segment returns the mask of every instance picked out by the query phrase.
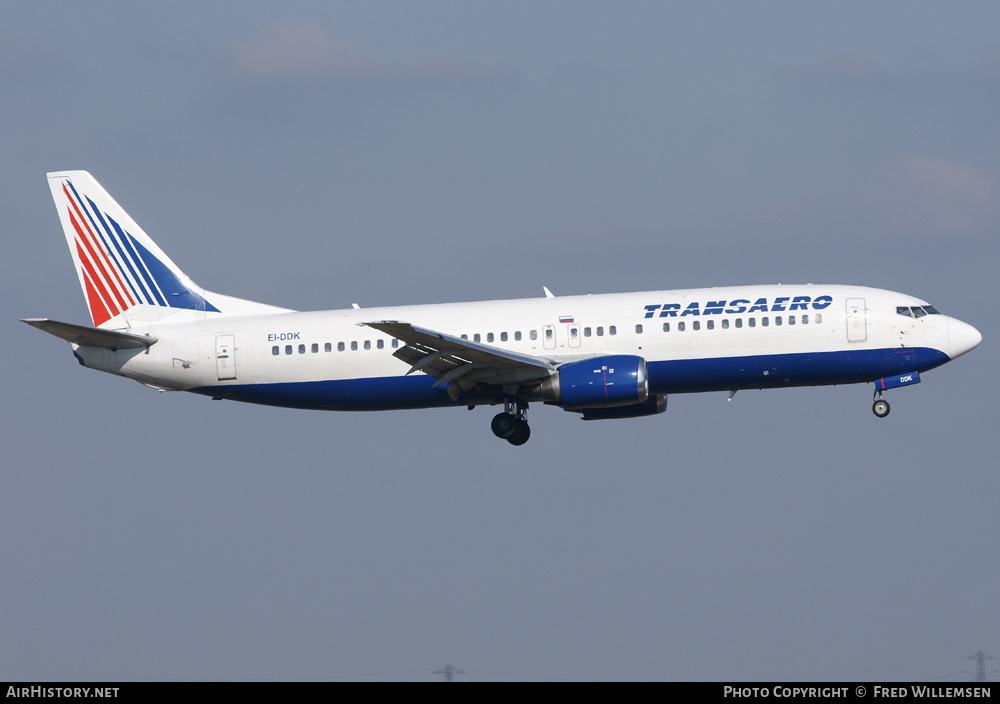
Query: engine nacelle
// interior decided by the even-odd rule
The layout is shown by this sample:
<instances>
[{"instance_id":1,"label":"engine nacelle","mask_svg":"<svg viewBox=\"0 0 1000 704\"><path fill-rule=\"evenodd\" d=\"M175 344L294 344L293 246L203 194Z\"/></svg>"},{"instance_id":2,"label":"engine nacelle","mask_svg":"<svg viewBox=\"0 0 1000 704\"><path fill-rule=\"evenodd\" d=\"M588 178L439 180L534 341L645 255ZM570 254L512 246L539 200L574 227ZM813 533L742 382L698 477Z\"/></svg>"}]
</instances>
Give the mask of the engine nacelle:
<instances>
[{"instance_id":1,"label":"engine nacelle","mask_svg":"<svg viewBox=\"0 0 1000 704\"><path fill-rule=\"evenodd\" d=\"M633 405L646 401L648 397L647 363L642 357L631 355L609 355L560 365L554 375L542 382L539 390L543 400L569 409L602 408Z\"/></svg>"},{"instance_id":2,"label":"engine nacelle","mask_svg":"<svg viewBox=\"0 0 1000 704\"><path fill-rule=\"evenodd\" d=\"M582 419L587 420L617 419L641 417L654 415L665 412L667 403L665 395L655 395L648 398L645 402L623 406L608 408L598 408L584 409Z\"/></svg>"}]
</instances>

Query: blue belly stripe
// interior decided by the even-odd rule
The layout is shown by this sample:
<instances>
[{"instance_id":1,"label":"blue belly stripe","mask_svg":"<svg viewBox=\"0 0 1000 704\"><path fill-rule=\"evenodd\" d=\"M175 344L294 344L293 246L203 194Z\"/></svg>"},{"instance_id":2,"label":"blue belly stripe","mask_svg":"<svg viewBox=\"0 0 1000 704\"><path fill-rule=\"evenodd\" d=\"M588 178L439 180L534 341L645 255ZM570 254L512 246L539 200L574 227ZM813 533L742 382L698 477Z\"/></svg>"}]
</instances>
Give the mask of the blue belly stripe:
<instances>
[{"instance_id":1,"label":"blue belly stripe","mask_svg":"<svg viewBox=\"0 0 1000 704\"><path fill-rule=\"evenodd\" d=\"M949 357L941 351L929 348L909 348L902 350L889 348L885 349L753 356L687 360L655 361L647 363L651 393L689 393L738 389L777 388L783 387L867 383L883 377L915 370L921 372L937 367L949 361Z\"/></svg>"},{"instance_id":2,"label":"blue belly stripe","mask_svg":"<svg viewBox=\"0 0 1000 704\"><path fill-rule=\"evenodd\" d=\"M668 394L783 387L864 383L896 374L912 371L925 372L950 360L942 351L926 348L884 349L752 356L647 362L650 394ZM195 393L244 402L303 409L372 411L464 405L471 401L465 398L453 403L444 386L433 388L434 379L424 374L407 376L260 384L222 384L191 389ZM497 394L486 392L478 400L488 402Z\"/></svg>"}]
</instances>

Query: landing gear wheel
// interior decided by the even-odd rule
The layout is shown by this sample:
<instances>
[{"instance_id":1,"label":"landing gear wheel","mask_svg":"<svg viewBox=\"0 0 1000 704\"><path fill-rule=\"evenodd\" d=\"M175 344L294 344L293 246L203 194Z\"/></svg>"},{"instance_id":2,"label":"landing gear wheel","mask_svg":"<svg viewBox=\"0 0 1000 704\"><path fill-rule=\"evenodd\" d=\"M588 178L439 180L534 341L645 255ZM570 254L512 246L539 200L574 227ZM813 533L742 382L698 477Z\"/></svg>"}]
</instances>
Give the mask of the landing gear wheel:
<instances>
[{"instance_id":1,"label":"landing gear wheel","mask_svg":"<svg viewBox=\"0 0 1000 704\"><path fill-rule=\"evenodd\" d=\"M530 436L530 430L526 418L528 403L517 400L504 400L505 410L494 417L491 423L491 430L498 438L505 439L514 446L520 446L527 442Z\"/></svg>"},{"instance_id":2,"label":"landing gear wheel","mask_svg":"<svg viewBox=\"0 0 1000 704\"><path fill-rule=\"evenodd\" d=\"M506 438L511 445L518 446L522 445L527 442L530 437L530 428L525 420L516 419L517 427L512 435Z\"/></svg>"},{"instance_id":3,"label":"landing gear wheel","mask_svg":"<svg viewBox=\"0 0 1000 704\"><path fill-rule=\"evenodd\" d=\"M519 420L512 414L504 412L496 415L491 422L491 429L495 436L502 439L509 439L513 437L518 430Z\"/></svg>"},{"instance_id":4,"label":"landing gear wheel","mask_svg":"<svg viewBox=\"0 0 1000 704\"><path fill-rule=\"evenodd\" d=\"M882 418L886 417L890 411L890 407L887 401L883 399L877 399L873 404L872 408L873 412L877 417Z\"/></svg>"}]
</instances>

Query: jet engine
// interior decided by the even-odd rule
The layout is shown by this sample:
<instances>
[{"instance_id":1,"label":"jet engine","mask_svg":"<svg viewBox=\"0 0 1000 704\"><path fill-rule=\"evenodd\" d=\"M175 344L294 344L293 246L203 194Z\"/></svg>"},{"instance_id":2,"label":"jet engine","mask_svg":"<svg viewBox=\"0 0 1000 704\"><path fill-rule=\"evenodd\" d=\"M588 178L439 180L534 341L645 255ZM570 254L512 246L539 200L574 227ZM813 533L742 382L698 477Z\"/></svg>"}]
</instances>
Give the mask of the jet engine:
<instances>
[{"instance_id":1,"label":"jet engine","mask_svg":"<svg viewBox=\"0 0 1000 704\"><path fill-rule=\"evenodd\" d=\"M644 358L632 355L610 355L561 364L554 374L542 382L538 390L542 400L569 409L604 408L633 405L647 401L648 394L647 366Z\"/></svg>"}]
</instances>

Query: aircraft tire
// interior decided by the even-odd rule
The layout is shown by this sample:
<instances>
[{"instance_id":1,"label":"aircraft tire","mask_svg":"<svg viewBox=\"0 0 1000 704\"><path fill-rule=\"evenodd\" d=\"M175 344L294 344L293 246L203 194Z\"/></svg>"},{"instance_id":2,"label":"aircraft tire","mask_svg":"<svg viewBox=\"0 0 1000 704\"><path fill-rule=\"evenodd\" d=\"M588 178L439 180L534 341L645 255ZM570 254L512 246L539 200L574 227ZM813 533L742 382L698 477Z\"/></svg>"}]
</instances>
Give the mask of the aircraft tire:
<instances>
[{"instance_id":1,"label":"aircraft tire","mask_svg":"<svg viewBox=\"0 0 1000 704\"><path fill-rule=\"evenodd\" d=\"M511 414L503 412L496 415L491 422L491 429L495 436L502 439L508 439L514 436L518 429L518 419Z\"/></svg>"},{"instance_id":2,"label":"aircraft tire","mask_svg":"<svg viewBox=\"0 0 1000 704\"><path fill-rule=\"evenodd\" d=\"M874 402L872 408L873 412L877 417L882 418L886 417L890 411L890 407L887 401L880 399Z\"/></svg>"},{"instance_id":3,"label":"aircraft tire","mask_svg":"<svg viewBox=\"0 0 1000 704\"><path fill-rule=\"evenodd\" d=\"M506 441L515 446L520 446L527 442L530 437L530 428L525 420L516 419L517 427L515 431Z\"/></svg>"}]
</instances>

